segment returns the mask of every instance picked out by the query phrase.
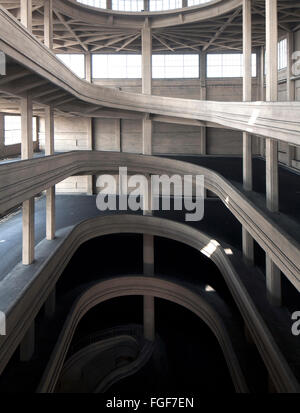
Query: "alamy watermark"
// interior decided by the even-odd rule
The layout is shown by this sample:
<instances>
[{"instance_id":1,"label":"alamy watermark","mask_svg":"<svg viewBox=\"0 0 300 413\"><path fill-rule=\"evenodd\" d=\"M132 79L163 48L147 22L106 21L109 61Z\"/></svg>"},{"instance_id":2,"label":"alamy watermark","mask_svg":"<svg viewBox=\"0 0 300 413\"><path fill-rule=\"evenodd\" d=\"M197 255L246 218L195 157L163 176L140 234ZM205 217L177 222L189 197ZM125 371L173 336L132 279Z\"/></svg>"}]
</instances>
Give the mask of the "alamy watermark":
<instances>
[{"instance_id":1,"label":"alamy watermark","mask_svg":"<svg viewBox=\"0 0 300 413\"><path fill-rule=\"evenodd\" d=\"M136 211L141 210L146 211L155 210L171 211L171 199L173 199L173 209L176 211L189 211L185 215L185 221L199 221L203 218L204 212L204 175L184 175L183 177L179 175L152 175L148 178L143 175L133 175L128 178L127 167L119 167L119 177L111 175L102 175L98 177L96 186L101 189L96 198L97 208L102 211L117 211ZM119 196L117 200L117 193Z\"/></svg>"}]
</instances>

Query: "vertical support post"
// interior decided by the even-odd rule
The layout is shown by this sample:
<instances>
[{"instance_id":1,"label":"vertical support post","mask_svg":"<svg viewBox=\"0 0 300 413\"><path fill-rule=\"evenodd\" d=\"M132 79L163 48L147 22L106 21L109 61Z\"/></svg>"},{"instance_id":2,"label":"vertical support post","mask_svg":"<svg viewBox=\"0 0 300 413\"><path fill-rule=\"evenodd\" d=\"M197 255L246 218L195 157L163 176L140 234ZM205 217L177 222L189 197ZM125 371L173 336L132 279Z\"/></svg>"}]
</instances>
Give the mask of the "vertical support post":
<instances>
[{"instance_id":1,"label":"vertical support post","mask_svg":"<svg viewBox=\"0 0 300 413\"><path fill-rule=\"evenodd\" d=\"M30 31L32 31L32 0L21 0L20 7L20 19L22 24Z\"/></svg>"},{"instance_id":2,"label":"vertical support post","mask_svg":"<svg viewBox=\"0 0 300 413\"><path fill-rule=\"evenodd\" d=\"M293 32L289 32L287 36L287 49L288 53L287 74L287 100L290 101L294 101L295 99L295 83L293 79L292 81L293 72L292 74L293 61L292 56L294 52L294 34ZM291 145L287 144L287 157L286 164L291 167L293 159L295 159L295 147Z\"/></svg>"},{"instance_id":3,"label":"vertical support post","mask_svg":"<svg viewBox=\"0 0 300 413\"><path fill-rule=\"evenodd\" d=\"M182 0L182 8L187 7L188 7L188 0Z\"/></svg>"},{"instance_id":4,"label":"vertical support post","mask_svg":"<svg viewBox=\"0 0 300 413\"><path fill-rule=\"evenodd\" d=\"M22 261L24 265L30 265L34 260L34 197L23 202L22 215ZM32 158L33 154L32 120L32 101L29 95L21 99L20 109L21 115L21 155L22 159L28 159Z\"/></svg>"},{"instance_id":5,"label":"vertical support post","mask_svg":"<svg viewBox=\"0 0 300 413\"><path fill-rule=\"evenodd\" d=\"M31 325L27 331L20 344L20 361L25 362L30 361L34 353L35 347L35 322L33 321Z\"/></svg>"},{"instance_id":6,"label":"vertical support post","mask_svg":"<svg viewBox=\"0 0 300 413\"><path fill-rule=\"evenodd\" d=\"M115 119L115 150L121 152L121 119Z\"/></svg>"},{"instance_id":7,"label":"vertical support post","mask_svg":"<svg viewBox=\"0 0 300 413\"><path fill-rule=\"evenodd\" d=\"M52 0L45 0L44 3L44 44L50 49L54 48L53 47L53 15Z\"/></svg>"},{"instance_id":8,"label":"vertical support post","mask_svg":"<svg viewBox=\"0 0 300 413\"><path fill-rule=\"evenodd\" d=\"M4 113L0 113L0 159L4 157L5 143L5 117Z\"/></svg>"},{"instance_id":9,"label":"vertical support post","mask_svg":"<svg viewBox=\"0 0 300 413\"><path fill-rule=\"evenodd\" d=\"M199 56L200 62L200 100L206 100L207 96L206 83L206 74L207 56L206 52L200 52ZM200 129L201 149L201 154L204 155L206 154L206 127L201 125Z\"/></svg>"},{"instance_id":10,"label":"vertical support post","mask_svg":"<svg viewBox=\"0 0 300 413\"><path fill-rule=\"evenodd\" d=\"M112 8L112 0L106 0L106 8L111 10Z\"/></svg>"},{"instance_id":11,"label":"vertical support post","mask_svg":"<svg viewBox=\"0 0 300 413\"><path fill-rule=\"evenodd\" d=\"M46 240L53 240L55 237L55 185L46 190ZM49 156L54 154L54 112L52 106L47 106L45 109L45 155Z\"/></svg>"},{"instance_id":12,"label":"vertical support post","mask_svg":"<svg viewBox=\"0 0 300 413\"><path fill-rule=\"evenodd\" d=\"M252 27L251 4L251 0L243 0L243 101L248 102L252 100ZM245 190L251 191L253 186L252 169L252 135L246 132L243 132L243 185ZM254 260L254 240L244 226L242 228L242 250L244 259L249 263L253 264Z\"/></svg>"},{"instance_id":13,"label":"vertical support post","mask_svg":"<svg viewBox=\"0 0 300 413\"><path fill-rule=\"evenodd\" d=\"M85 56L85 77L86 81L90 82L91 84L92 80L92 54L90 53L86 53Z\"/></svg>"},{"instance_id":14,"label":"vertical support post","mask_svg":"<svg viewBox=\"0 0 300 413\"><path fill-rule=\"evenodd\" d=\"M144 11L149 11L150 9L150 5L149 0L144 0L143 5L144 3Z\"/></svg>"},{"instance_id":15,"label":"vertical support post","mask_svg":"<svg viewBox=\"0 0 300 413\"><path fill-rule=\"evenodd\" d=\"M92 83L93 76L92 71L92 54L90 53L86 53L85 56L85 77L86 81ZM87 149L92 151L94 147L93 142L93 119L92 117L87 119ZM95 191L94 188L94 176L92 175L88 175L87 178L87 194L92 196Z\"/></svg>"},{"instance_id":16,"label":"vertical support post","mask_svg":"<svg viewBox=\"0 0 300 413\"><path fill-rule=\"evenodd\" d=\"M278 98L278 19L277 0L266 0L266 55L267 67L266 73L266 100L270 102L276 102ZM273 212L277 212L279 207L278 174L278 142L270 138L266 138L266 198L267 208ZM273 305L280 306L282 301L281 294L281 275L280 271L266 252L266 278L267 296L269 300Z\"/></svg>"}]
</instances>

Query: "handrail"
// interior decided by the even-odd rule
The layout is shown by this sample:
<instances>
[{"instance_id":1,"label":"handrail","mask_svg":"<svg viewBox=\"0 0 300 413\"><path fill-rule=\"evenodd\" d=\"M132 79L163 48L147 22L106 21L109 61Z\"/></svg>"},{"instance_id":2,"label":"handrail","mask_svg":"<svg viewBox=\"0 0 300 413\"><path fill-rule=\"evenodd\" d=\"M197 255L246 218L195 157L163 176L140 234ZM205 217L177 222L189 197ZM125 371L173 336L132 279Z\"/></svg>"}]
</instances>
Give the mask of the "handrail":
<instances>
[{"instance_id":1,"label":"handrail","mask_svg":"<svg viewBox=\"0 0 300 413\"><path fill-rule=\"evenodd\" d=\"M278 214L271 214L255 205L231 183L219 174L207 168L193 164L172 159L162 159L158 157L116 152L84 151L74 151L61 154L22 161L0 164L0 214L72 175L81 174L118 173L119 166L127 166L129 173L180 175L204 175L204 184L207 189L214 192L271 258L296 288L300 291L300 248L299 243L283 230L278 224Z\"/></svg>"},{"instance_id":2,"label":"handrail","mask_svg":"<svg viewBox=\"0 0 300 413\"><path fill-rule=\"evenodd\" d=\"M121 214L102 216L84 221L74 226L57 231L57 237L52 241L42 240L36 248L36 261L31 266L25 266L20 263L13 270L1 283L0 294L0 310L6 314L6 322L7 336L0 336L0 373L1 373L54 287L69 261L80 245L93 238L109 234L124 233L140 233L169 238L190 246L203 253L203 249L211 242L211 238L202 232L195 229L188 225L165 219L149 216ZM259 275L256 270L245 265L239 257L227 255L226 248L219 245L209 257L216 265L220 271L238 307L240 312L268 370L271 378L277 390L283 392L299 391L299 385L285 357L290 358L291 363L295 363L297 344L297 337L291 336L287 318L283 310L277 309L269 305L265 299L265 290L263 282L259 282ZM286 352L284 356L278 347L271 332L275 327L272 322L276 318L281 330L276 329L275 334L280 336L280 342L284 343L281 350ZM251 280L255 287L255 297L252 298L245 283L245 277ZM258 303L264 302L263 308L253 301L256 296ZM239 274L243 275L243 282ZM152 291L148 294L153 295Z\"/></svg>"},{"instance_id":3,"label":"handrail","mask_svg":"<svg viewBox=\"0 0 300 413\"><path fill-rule=\"evenodd\" d=\"M149 295L165 299L181 305L194 313L204 321L212 331L216 337L222 350L234 384L237 392L249 392L248 387L237 356L232 339L222 317L211 304L206 301L203 293L191 291L189 288L184 287L177 283L166 281L157 277L135 276L127 276L113 278L109 280L101 281L88 289L81 294L75 302L72 307L53 351L37 392L47 393L53 391L55 387L65 359L66 354L77 326L82 317L92 308L97 305L112 298L130 295Z\"/></svg>"},{"instance_id":4,"label":"handrail","mask_svg":"<svg viewBox=\"0 0 300 413\"><path fill-rule=\"evenodd\" d=\"M53 0L53 8L70 17L75 17L85 22L107 26L111 25L110 17L113 16L113 24L118 27L141 28L144 26L146 17L151 27L166 27L178 25L185 23L190 23L202 21L215 18L224 14L231 12L242 5L242 0L211 0L206 3L188 7L168 10L136 12L105 9L90 6L71 0Z\"/></svg>"},{"instance_id":5,"label":"handrail","mask_svg":"<svg viewBox=\"0 0 300 413\"><path fill-rule=\"evenodd\" d=\"M0 20L1 30L0 49L18 63L67 92L79 100L101 106L126 110L191 119L196 119L214 123L227 127L279 140L296 145L300 145L300 102L229 102L200 101L189 99L174 98L125 92L102 86L95 85L80 79L73 73L46 47L39 41L23 26L4 9L0 7ZM72 103L72 109L76 108L76 103Z\"/></svg>"}]
</instances>

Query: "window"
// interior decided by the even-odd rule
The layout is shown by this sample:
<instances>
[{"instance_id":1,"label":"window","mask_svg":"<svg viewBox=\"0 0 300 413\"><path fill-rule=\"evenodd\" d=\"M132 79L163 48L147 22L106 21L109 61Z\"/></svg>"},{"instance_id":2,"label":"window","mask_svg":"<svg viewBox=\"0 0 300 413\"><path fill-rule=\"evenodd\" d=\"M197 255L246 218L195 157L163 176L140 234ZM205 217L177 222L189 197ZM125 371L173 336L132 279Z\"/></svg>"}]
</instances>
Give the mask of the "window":
<instances>
[{"instance_id":1,"label":"window","mask_svg":"<svg viewBox=\"0 0 300 413\"><path fill-rule=\"evenodd\" d=\"M144 0L112 0L112 8L113 10L130 11L139 11L144 10Z\"/></svg>"},{"instance_id":2,"label":"window","mask_svg":"<svg viewBox=\"0 0 300 413\"><path fill-rule=\"evenodd\" d=\"M152 55L152 78L199 78L199 55L195 54L177 55L168 54L166 55Z\"/></svg>"},{"instance_id":3,"label":"window","mask_svg":"<svg viewBox=\"0 0 300 413\"><path fill-rule=\"evenodd\" d=\"M101 8L106 8L106 0L76 0L80 3L90 6Z\"/></svg>"},{"instance_id":4,"label":"window","mask_svg":"<svg viewBox=\"0 0 300 413\"><path fill-rule=\"evenodd\" d=\"M57 54L56 56L71 70L75 73L78 77L83 78L85 77L85 68L84 55L82 54Z\"/></svg>"},{"instance_id":5,"label":"window","mask_svg":"<svg viewBox=\"0 0 300 413\"><path fill-rule=\"evenodd\" d=\"M171 9L182 8L182 0L149 0L149 3L150 11L155 11L166 10Z\"/></svg>"},{"instance_id":6,"label":"window","mask_svg":"<svg viewBox=\"0 0 300 413\"><path fill-rule=\"evenodd\" d=\"M92 62L93 78L141 78L141 55L116 55L112 54L106 55L94 54L92 57Z\"/></svg>"},{"instance_id":7,"label":"window","mask_svg":"<svg viewBox=\"0 0 300 413\"><path fill-rule=\"evenodd\" d=\"M235 77L243 77L243 54L207 54L207 77L212 78ZM255 77L256 75L256 54L252 54L252 76Z\"/></svg>"},{"instance_id":8,"label":"window","mask_svg":"<svg viewBox=\"0 0 300 413\"><path fill-rule=\"evenodd\" d=\"M12 145L21 143L21 116L19 115L6 115L4 118L4 139L5 145ZM34 141L36 141L37 119L38 118L34 117L32 118L33 140Z\"/></svg>"},{"instance_id":9,"label":"window","mask_svg":"<svg viewBox=\"0 0 300 413\"><path fill-rule=\"evenodd\" d=\"M281 70L287 67L287 39L285 38L278 43L278 69Z\"/></svg>"}]
</instances>

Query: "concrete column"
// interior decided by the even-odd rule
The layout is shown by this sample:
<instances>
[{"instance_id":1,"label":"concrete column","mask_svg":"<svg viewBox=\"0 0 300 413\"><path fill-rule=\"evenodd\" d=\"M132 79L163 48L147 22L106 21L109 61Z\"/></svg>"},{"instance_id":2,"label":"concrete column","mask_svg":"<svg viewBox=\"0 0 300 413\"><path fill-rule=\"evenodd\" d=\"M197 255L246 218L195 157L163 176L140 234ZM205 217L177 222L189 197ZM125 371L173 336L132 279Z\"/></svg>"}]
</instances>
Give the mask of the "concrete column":
<instances>
[{"instance_id":1,"label":"concrete column","mask_svg":"<svg viewBox=\"0 0 300 413\"><path fill-rule=\"evenodd\" d=\"M147 94L152 94L152 32L150 27L144 27L141 32L142 42L142 93Z\"/></svg>"},{"instance_id":2,"label":"concrete column","mask_svg":"<svg viewBox=\"0 0 300 413\"><path fill-rule=\"evenodd\" d=\"M34 320L32 324L29 328L20 344L20 359L23 363L24 362L30 361L34 353L35 347L35 324Z\"/></svg>"},{"instance_id":3,"label":"concrete column","mask_svg":"<svg viewBox=\"0 0 300 413\"><path fill-rule=\"evenodd\" d=\"M54 286L54 288L46 300L44 309L46 318L50 319L51 318L52 318L55 312L56 304L56 289Z\"/></svg>"},{"instance_id":4,"label":"concrete column","mask_svg":"<svg viewBox=\"0 0 300 413\"><path fill-rule=\"evenodd\" d=\"M267 297L269 302L274 306L281 306L282 301L281 282L281 274L280 270L275 264L270 257L266 253L266 283Z\"/></svg>"},{"instance_id":5,"label":"concrete column","mask_svg":"<svg viewBox=\"0 0 300 413\"><path fill-rule=\"evenodd\" d=\"M152 33L150 27L144 27L142 30L142 93L147 94L152 94ZM144 296L144 334L145 338L152 341L155 337L155 308L154 297L150 296ZM143 251L144 273L145 274L150 276L154 274L154 241L153 237L145 234L143 236ZM152 121L149 115L145 115L143 122L143 154L152 155ZM144 214L152 213L149 211L144 211Z\"/></svg>"},{"instance_id":6,"label":"concrete column","mask_svg":"<svg viewBox=\"0 0 300 413\"><path fill-rule=\"evenodd\" d=\"M54 48L53 47L53 15L52 0L44 0L44 44L50 49Z\"/></svg>"},{"instance_id":7,"label":"concrete column","mask_svg":"<svg viewBox=\"0 0 300 413\"><path fill-rule=\"evenodd\" d=\"M21 116L21 155L22 159L27 159L32 158L33 154L33 150L32 127L32 101L29 95L27 97L21 98L20 108Z\"/></svg>"},{"instance_id":8,"label":"concrete column","mask_svg":"<svg viewBox=\"0 0 300 413\"><path fill-rule=\"evenodd\" d=\"M0 113L0 159L4 157L5 145L5 122L4 113Z\"/></svg>"},{"instance_id":9,"label":"concrete column","mask_svg":"<svg viewBox=\"0 0 300 413\"><path fill-rule=\"evenodd\" d=\"M266 87L266 100L270 102L276 102L278 98L278 27L277 4L277 0L266 0L266 56L267 64ZM272 211L278 211L278 142L267 138L266 141L266 187L267 207Z\"/></svg>"},{"instance_id":10,"label":"concrete column","mask_svg":"<svg viewBox=\"0 0 300 413\"><path fill-rule=\"evenodd\" d=\"M287 47L288 53L287 76L287 100L290 101L294 101L295 99L295 83L293 79L292 81L293 73L292 74L293 61L292 56L294 52L294 34L293 32L289 32L287 36ZM292 166L292 162L295 158L295 147L290 145L287 145L287 158L286 162L287 166Z\"/></svg>"},{"instance_id":11,"label":"concrete column","mask_svg":"<svg viewBox=\"0 0 300 413\"><path fill-rule=\"evenodd\" d=\"M243 0L243 101L248 102L252 100L252 27L251 4L251 0ZM243 132L243 185L245 190L251 191L253 187L252 168L252 135L246 132ZM253 264L254 260L254 241L252 237L244 227L242 227L242 250L244 259L249 263Z\"/></svg>"},{"instance_id":12,"label":"concrete column","mask_svg":"<svg viewBox=\"0 0 300 413\"><path fill-rule=\"evenodd\" d=\"M144 337L148 340L153 341L155 338L155 301L153 296L144 296ZM144 274L150 276L154 276L154 236L145 234L143 236L143 260Z\"/></svg>"},{"instance_id":13,"label":"concrete column","mask_svg":"<svg viewBox=\"0 0 300 413\"><path fill-rule=\"evenodd\" d=\"M23 202L22 215L22 224L23 228L22 233L22 261L24 265L30 265L34 260L34 198L32 198ZM21 111L21 155L22 159L27 159L32 158L33 154L32 125L32 105L31 96L21 98L20 113Z\"/></svg>"},{"instance_id":14,"label":"concrete column","mask_svg":"<svg viewBox=\"0 0 300 413\"><path fill-rule=\"evenodd\" d=\"M243 0L243 102L250 102L252 99L252 29L251 6L251 0ZM244 189L248 190L252 190L252 139L251 134L244 132L243 135L243 179Z\"/></svg>"},{"instance_id":15,"label":"concrete column","mask_svg":"<svg viewBox=\"0 0 300 413\"><path fill-rule=\"evenodd\" d=\"M85 77L86 81L90 82L91 84L92 80L92 55L91 53L87 53L86 55L85 53Z\"/></svg>"},{"instance_id":16,"label":"concrete column","mask_svg":"<svg viewBox=\"0 0 300 413\"><path fill-rule=\"evenodd\" d=\"M46 189L46 240L53 240L55 237L55 186ZM45 155L49 156L54 154L54 114L53 107L47 106L45 109Z\"/></svg>"},{"instance_id":17,"label":"concrete column","mask_svg":"<svg viewBox=\"0 0 300 413\"><path fill-rule=\"evenodd\" d=\"M149 0L144 0L143 5L144 3L144 11L149 11L150 9L150 5Z\"/></svg>"},{"instance_id":18,"label":"concrete column","mask_svg":"<svg viewBox=\"0 0 300 413\"><path fill-rule=\"evenodd\" d=\"M182 8L187 7L188 7L188 0L182 0Z\"/></svg>"},{"instance_id":19,"label":"concrete column","mask_svg":"<svg viewBox=\"0 0 300 413\"><path fill-rule=\"evenodd\" d=\"M266 59L267 63L266 78L266 100L270 102L276 102L278 98L278 19L277 0L266 0ZM267 207L270 211L274 212L278 211L279 203L278 178L278 142L270 138L266 138L266 199ZM271 259L266 252L266 279L267 297L272 304L277 306L281 305L281 276L280 271Z\"/></svg>"},{"instance_id":20,"label":"concrete column","mask_svg":"<svg viewBox=\"0 0 300 413\"><path fill-rule=\"evenodd\" d=\"M30 31L32 31L32 0L21 0L20 5L20 15L21 23Z\"/></svg>"},{"instance_id":21,"label":"concrete column","mask_svg":"<svg viewBox=\"0 0 300 413\"><path fill-rule=\"evenodd\" d=\"M207 99L206 80L206 68L207 54L204 52L200 52L199 56L200 62L199 61L200 73L200 100L205 100ZM206 155L206 127L201 125L200 130L201 148L200 150L202 155Z\"/></svg>"},{"instance_id":22,"label":"concrete column","mask_svg":"<svg viewBox=\"0 0 300 413\"><path fill-rule=\"evenodd\" d=\"M259 88L258 92L259 96L258 100L263 101L265 101L265 50L264 46L261 46L259 56L258 74ZM265 155L265 139L261 137L259 140L260 146L260 154L263 158Z\"/></svg>"},{"instance_id":23,"label":"concrete column","mask_svg":"<svg viewBox=\"0 0 300 413\"><path fill-rule=\"evenodd\" d=\"M106 8L108 9L112 9L112 0L106 0Z\"/></svg>"},{"instance_id":24,"label":"concrete column","mask_svg":"<svg viewBox=\"0 0 300 413\"><path fill-rule=\"evenodd\" d=\"M87 118L87 148L88 150L92 150L94 149L93 138L93 118ZM88 175L87 178L87 194L89 195L93 195L95 192L95 187L94 183L95 181L95 177L92 175Z\"/></svg>"}]
</instances>

